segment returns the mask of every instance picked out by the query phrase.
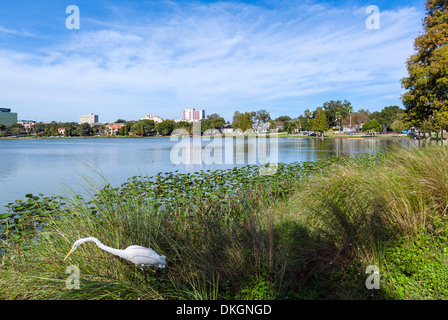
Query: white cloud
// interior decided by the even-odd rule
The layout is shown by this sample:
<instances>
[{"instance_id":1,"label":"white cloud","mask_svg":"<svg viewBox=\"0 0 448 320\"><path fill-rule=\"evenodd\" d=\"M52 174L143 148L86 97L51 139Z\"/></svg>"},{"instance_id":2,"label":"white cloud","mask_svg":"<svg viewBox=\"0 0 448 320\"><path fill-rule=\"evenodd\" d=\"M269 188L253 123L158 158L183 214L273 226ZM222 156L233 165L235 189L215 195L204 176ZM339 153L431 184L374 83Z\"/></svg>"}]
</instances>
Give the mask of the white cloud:
<instances>
[{"instance_id":1,"label":"white cloud","mask_svg":"<svg viewBox=\"0 0 448 320\"><path fill-rule=\"evenodd\" d=\"M26 37L33 37L37 36L35 34L28 31L14 29L12 28L7 28L0 25L0 34L12 35Z\"/></svg>"},{"instance_id":2,"label":"white cloud","mask_svg":"<svg viewBox=\"0 0 448 320\"><path fill-rule=\"evenodd\" d=\"M42 113L52 114L52 119L75 120L82 112L97 112L104 121L122 117L135 119L147 113L158 114L163 117L180 117L183 106L203 107L211 113L216 111L229 119L238 106L249 107L283 108L288 102L292 115L303 112L294 108L317 107L298 103L310 97L323 96L320 105L332 96L349 100L353 96L377 102L382 97L399 96L400 88L399 81L405 74L404 60L412 53L412 43L420 28L421 12L414 8L404 8L393 11L381 11L381 30L368 30L365 26L365 8L329 8L323 5L293 7L270 10L249 5L222 3L184 7L171 3L173 14L144 22L130 23L130 27L107 22L110 27L99 31L81 30L74 32L63 42L27 54L5 50L0 51L0 96L12 106L17 105L39 121Z\"/></svg>"}]
</instances>

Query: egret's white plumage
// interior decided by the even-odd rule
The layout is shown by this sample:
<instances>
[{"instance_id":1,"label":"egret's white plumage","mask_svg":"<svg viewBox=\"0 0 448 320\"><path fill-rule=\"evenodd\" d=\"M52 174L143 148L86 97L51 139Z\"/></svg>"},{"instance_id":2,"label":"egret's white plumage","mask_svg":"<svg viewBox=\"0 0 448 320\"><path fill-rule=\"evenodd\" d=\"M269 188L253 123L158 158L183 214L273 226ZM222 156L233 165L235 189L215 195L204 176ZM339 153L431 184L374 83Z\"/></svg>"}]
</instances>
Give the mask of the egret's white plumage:
<instances>
[{"instance_id":1,"label":"egret's white plumage","mask_svg":"<svg viewBox=\"0 0 448 320\"><path fill-rule=\"evenodd\" d=\"M142 270L146 279L146 275L143 268L147 266L152 267L164 268L166 265L165 256L157 254L153 249L148 248L136 245L129 246L125 249L117 249L109 247L100 242L97 238L91 237L76 240L70 251L67 255L64 260L66 260L73 251L79 246L83 243L90 241L95 242L97 246L103 250L113 254L129 261L139 266Z\"/></svg>"}]
</instances>

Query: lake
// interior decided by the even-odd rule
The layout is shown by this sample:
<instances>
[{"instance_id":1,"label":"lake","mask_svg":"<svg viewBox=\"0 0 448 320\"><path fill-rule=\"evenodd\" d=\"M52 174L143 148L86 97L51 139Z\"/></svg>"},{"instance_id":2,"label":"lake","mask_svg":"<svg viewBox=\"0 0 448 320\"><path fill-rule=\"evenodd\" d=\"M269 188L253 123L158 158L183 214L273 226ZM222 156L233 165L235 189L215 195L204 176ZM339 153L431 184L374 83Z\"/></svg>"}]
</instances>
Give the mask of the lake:
<instances>
[{"instance_id":1,"label":"lake","mask_svg":"<svg viewBox=\"0 0 448 320\"><path fill-rule=\"evenodd\" d=\"M168 172L172 171L187 172L202 170L222 169L260 162L258 157L251 158L251 147L257 143L249 139L212 139L201 142L201 148L207 148L213 141L219 146L209 155L223 158L222 164L217 161L210 164L206 161L179 162L180 156L173 159L172 147L179 146L180 141L172 141L168 138L55 138L51 139L0 139L0 213L6 210L5 205L18 199L24 199L26 194L65 195L70 192L83 193L85 189L90 190L89 183L96 185L104 185L104 177L112 186L118 186L128 178L137 175L154 175L160 172ZM279 162L288 163L299 161L311 161L335 155L351 155L367 152L371 153L392 145L409 145L412 140L388 139L310 139L278 138L277 140L276 153ZM267 139L268 151L269 155L270 139ZM244 147L239 149L238 143L242 143Z\"/></svg>"}]
</instances>

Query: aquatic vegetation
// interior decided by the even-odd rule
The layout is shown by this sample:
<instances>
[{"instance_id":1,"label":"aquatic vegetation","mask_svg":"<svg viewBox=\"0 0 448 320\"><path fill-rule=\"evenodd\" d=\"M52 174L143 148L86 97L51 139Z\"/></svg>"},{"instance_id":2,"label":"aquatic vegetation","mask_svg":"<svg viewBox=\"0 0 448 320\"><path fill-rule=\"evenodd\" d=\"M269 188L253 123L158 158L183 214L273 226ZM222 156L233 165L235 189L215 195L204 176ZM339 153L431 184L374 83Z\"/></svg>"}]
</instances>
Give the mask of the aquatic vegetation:
<instances>
[{"instance_id":1,"label":"aquatic vegetation","mask_svg":"<svg viewBox=\"0 0 448 320\"><path fill-rule=\"evenodd\" d=\"M307 231L294 216L285 216L281 208L285 201L313 176L329 172L334 165L354 161L369 164L378 161L379 157L361 155L354 158L334 157L312 162L279 164L275 175L260 175L259 166L248 166L222 170L187 173L172 172L160 173L152 177L134 176L118 187L107 186L98 188L89 198L74 196L70 199L29 196L27 201L17 201L8 206L8 211L1 220L2 232L0 241L4 250L0 252L3 266L0 270L0 289L8 283L15 283L15 292L4 292L2 298L101 299L235 299L260 299L284 297L297 286L297 276L320 256L320 252L327 244ZM132 266L110 256L105 255L93 246L83 246L72 261L62 261L75 239L88 236L95 237L113 246L122 248L134 244L149 247L166 256L167 266L163 272L149 275L147 284L140 280L141 273ZM63 290L67 275L62 272L68 263L74 263L81 271L82 292ZM15 225L10 224L12 219L22 219L23 223ZM36 286L45 289L34 290Z\"/></svg>"}]
</instances>

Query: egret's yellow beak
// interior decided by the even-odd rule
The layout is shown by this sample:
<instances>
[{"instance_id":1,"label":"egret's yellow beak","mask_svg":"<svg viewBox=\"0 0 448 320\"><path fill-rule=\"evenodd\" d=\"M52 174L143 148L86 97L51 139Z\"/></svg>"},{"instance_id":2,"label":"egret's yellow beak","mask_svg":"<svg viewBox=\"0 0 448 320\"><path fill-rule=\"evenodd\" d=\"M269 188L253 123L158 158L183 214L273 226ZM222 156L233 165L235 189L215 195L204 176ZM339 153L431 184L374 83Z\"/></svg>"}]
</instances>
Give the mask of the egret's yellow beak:
<instances>
[{"instance_id":1,"label":"egret's yellow beak","mask_svg":"<svg viewBox=\"0 0 448 320\"><path fill-rule=\"evenodd\" d=\"M68 258L73 251L74 251L75 247L72 247L70 251L64 259L64 261Z\"/></svg>"}]
</instances>

